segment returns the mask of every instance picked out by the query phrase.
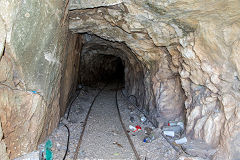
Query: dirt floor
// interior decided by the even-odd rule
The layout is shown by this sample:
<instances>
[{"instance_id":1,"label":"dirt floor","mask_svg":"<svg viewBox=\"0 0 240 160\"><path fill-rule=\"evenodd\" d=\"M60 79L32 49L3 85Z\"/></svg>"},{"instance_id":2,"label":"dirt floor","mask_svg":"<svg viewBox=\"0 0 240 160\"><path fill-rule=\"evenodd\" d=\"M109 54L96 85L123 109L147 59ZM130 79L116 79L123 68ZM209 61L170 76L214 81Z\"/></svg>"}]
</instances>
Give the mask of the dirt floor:
<instances>
[{"instance_id":1,"label":"dirt floor","mask_svg":"<svg viewBox=\"0 0 240 160\"><path fill-rule=\"evenodd\" d=\"M125 160L136 159L133 151L121 125L116 104L115 94L116 92L116 85L111 84L106 87L96 99L89 116L86 126L80 149L78 153L78 160L108 160L112 159ZM188 139L188 142L180 147L172 144L174 144L174 138L167 138L167 141L162 135L161 129L155 127L147 120L143 122L140 118L144 117L143 113L134 106L134 99L130 100L126 98L124 89L122 90L118 90L118 105L123 122L141 160L184 160L185 158L193 160L210 160L212 156L216 151L204 143ZM65 160L72 160L83 128L84 121L93 100L100 90L100 88L93 88L85 86L80 92L76 99L72 102L71 108L68 117L68 110L65 115L61 120L58 127L54 131L46 140L45 142L39 145L38 150L18 158L15 160L39 160L39 151L43 150L45 145L46 141L51 140L52 144L53 160L62 160L66 151L68 135L67 128L63 125L67 125L70 131L69 149ZM138 125L142 129L135 132L129 128L130 125L134 127ZM143 141L147 137L155 137L148 143ZM174 149L182 152L181 154ZM184 133L181 137L185 137ZM102 83L100 86L104 86Z\"/></svg>"},{"instance_id":2,"label":"dirt floor","mask_svg":"<svg viewBox=\"0 0 240 160\"><path fill-rule=\"evenodd\" d=\"M116 86L112 85L108 85L97 98L91 110L84 134L83 139L78 156L78 159L86 160L91 159L105 159L103 160L112 159L136 159L133 151L124 132L119 119L115 102L115 90ZM140 157L144 160L173 160L178 159L179 155L160 134L158 129L155 129L148 121L142 122L140 119L142 114L127 101L120 91L118 91L118 102L122 118L125 125ZM73 103L71 109L68 120L63 117L59 125L49 137L53 144L52 150L53 152L54 160L59 160L63 159L67 143L67 128L62 124L66 124L69 128L70 134L69 150L66 159L72 160L82 130L83 122L89 109L90 105L99 89L85 87ZM149 143L143 142L143 140L147 135L145 130L154 130L150 133L154 133L155 139ZM135 132L129 129L129 125L135 126L138 125L143 129ZM39 146L39 150L44 148L44 143Z\"/></svg>"}]
</instances>

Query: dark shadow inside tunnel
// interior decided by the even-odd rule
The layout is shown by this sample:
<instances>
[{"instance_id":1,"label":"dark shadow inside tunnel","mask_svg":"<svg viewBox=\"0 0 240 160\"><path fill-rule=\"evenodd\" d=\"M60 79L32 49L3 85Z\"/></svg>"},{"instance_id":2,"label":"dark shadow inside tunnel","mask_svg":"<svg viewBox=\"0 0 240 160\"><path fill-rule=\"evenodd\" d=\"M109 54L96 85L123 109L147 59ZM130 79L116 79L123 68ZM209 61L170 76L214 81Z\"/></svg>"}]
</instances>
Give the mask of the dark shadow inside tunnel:
<instances>
[{"instance_id":1,"label":"dark shadow inside tunnel","mask_svg":"<svg viewBox=\"0 0 240 160\"><path fill-rule=\"evenodd\" d=\"M99 54L95 54L97 55L89 55L84 58L85 60L82 65L82 69L81 82L83 85L94 86L98 84L99 83L112 83L119 82L123 84L124 82L124 64L120 57L115 56L111 55Z\"/></svg>"}]
</instances>

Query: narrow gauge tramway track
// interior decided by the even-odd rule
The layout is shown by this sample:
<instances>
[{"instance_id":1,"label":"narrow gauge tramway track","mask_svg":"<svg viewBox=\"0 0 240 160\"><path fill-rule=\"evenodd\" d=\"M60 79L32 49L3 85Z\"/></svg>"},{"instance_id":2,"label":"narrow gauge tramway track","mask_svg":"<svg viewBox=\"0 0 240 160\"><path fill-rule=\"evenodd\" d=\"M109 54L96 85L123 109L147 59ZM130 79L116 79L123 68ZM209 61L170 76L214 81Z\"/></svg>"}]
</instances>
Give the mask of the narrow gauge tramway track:
<instances>
[{"instance_id":1,"label":"narrow gauge tramway track","mask_svg":"<svg viewBox=\"0 0 240 160\"><path fill-rule=\"evenodd\" d=\"M86 128L89 116L94 104L94 103L101 93L106 87L109 84L107 84L103 87L102 87L94 98L91 104L85 119L83 125L83 127L79 140L75 151L73 160L77 160L81 145L84 140L83 137L85 129ZM115 103L120 122L125 134L132 149L136 158L136 160L140 160L140 158L132 141L122 120L122 119L119 108L118 103L118 86L119 86L118 84L116 89L115 96Z\"/></svg>"}]
</instances>

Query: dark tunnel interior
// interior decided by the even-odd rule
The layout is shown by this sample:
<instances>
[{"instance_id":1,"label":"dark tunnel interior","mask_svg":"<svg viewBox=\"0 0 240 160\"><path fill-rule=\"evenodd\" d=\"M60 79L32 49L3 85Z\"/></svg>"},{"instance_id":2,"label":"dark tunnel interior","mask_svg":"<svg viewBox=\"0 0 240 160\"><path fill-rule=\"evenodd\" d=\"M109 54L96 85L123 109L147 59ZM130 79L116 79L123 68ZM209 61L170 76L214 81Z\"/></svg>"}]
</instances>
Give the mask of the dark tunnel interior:
<instances>
[{"instance_id":1,"label":"dark tunnel interior","mask_svg":"<svg viewBox=\"0 0 240 160\"><path fill-rule=\"evenodd\" d=\"M95 55L90 55L82 58L86 60L83 62L82 60L81 69L82 70L81 77L81 82L83 85L94 86L99 83L114 83L119 82L124 85L124 63L121 59L121 58L116 56L103 54L97 54Z\"/></svg>"}]
</instances>

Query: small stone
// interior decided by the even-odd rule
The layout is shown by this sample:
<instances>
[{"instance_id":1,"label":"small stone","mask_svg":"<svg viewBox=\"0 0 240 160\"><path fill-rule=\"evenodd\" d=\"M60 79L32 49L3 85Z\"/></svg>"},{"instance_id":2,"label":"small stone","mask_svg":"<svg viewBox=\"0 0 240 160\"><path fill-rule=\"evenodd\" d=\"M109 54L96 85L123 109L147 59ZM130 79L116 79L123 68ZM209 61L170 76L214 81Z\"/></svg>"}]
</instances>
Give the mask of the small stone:
<instances>
[{"instance_id":1,"label":"small stone","mask_svg":"<svg viewBox=\"0 0 240 160\"><path fill-rule=\"evenodd\" d=\"M30 13L27 12L25 15L26 18L29 18L30 17Z\"/></svg>"}]
</instances>

